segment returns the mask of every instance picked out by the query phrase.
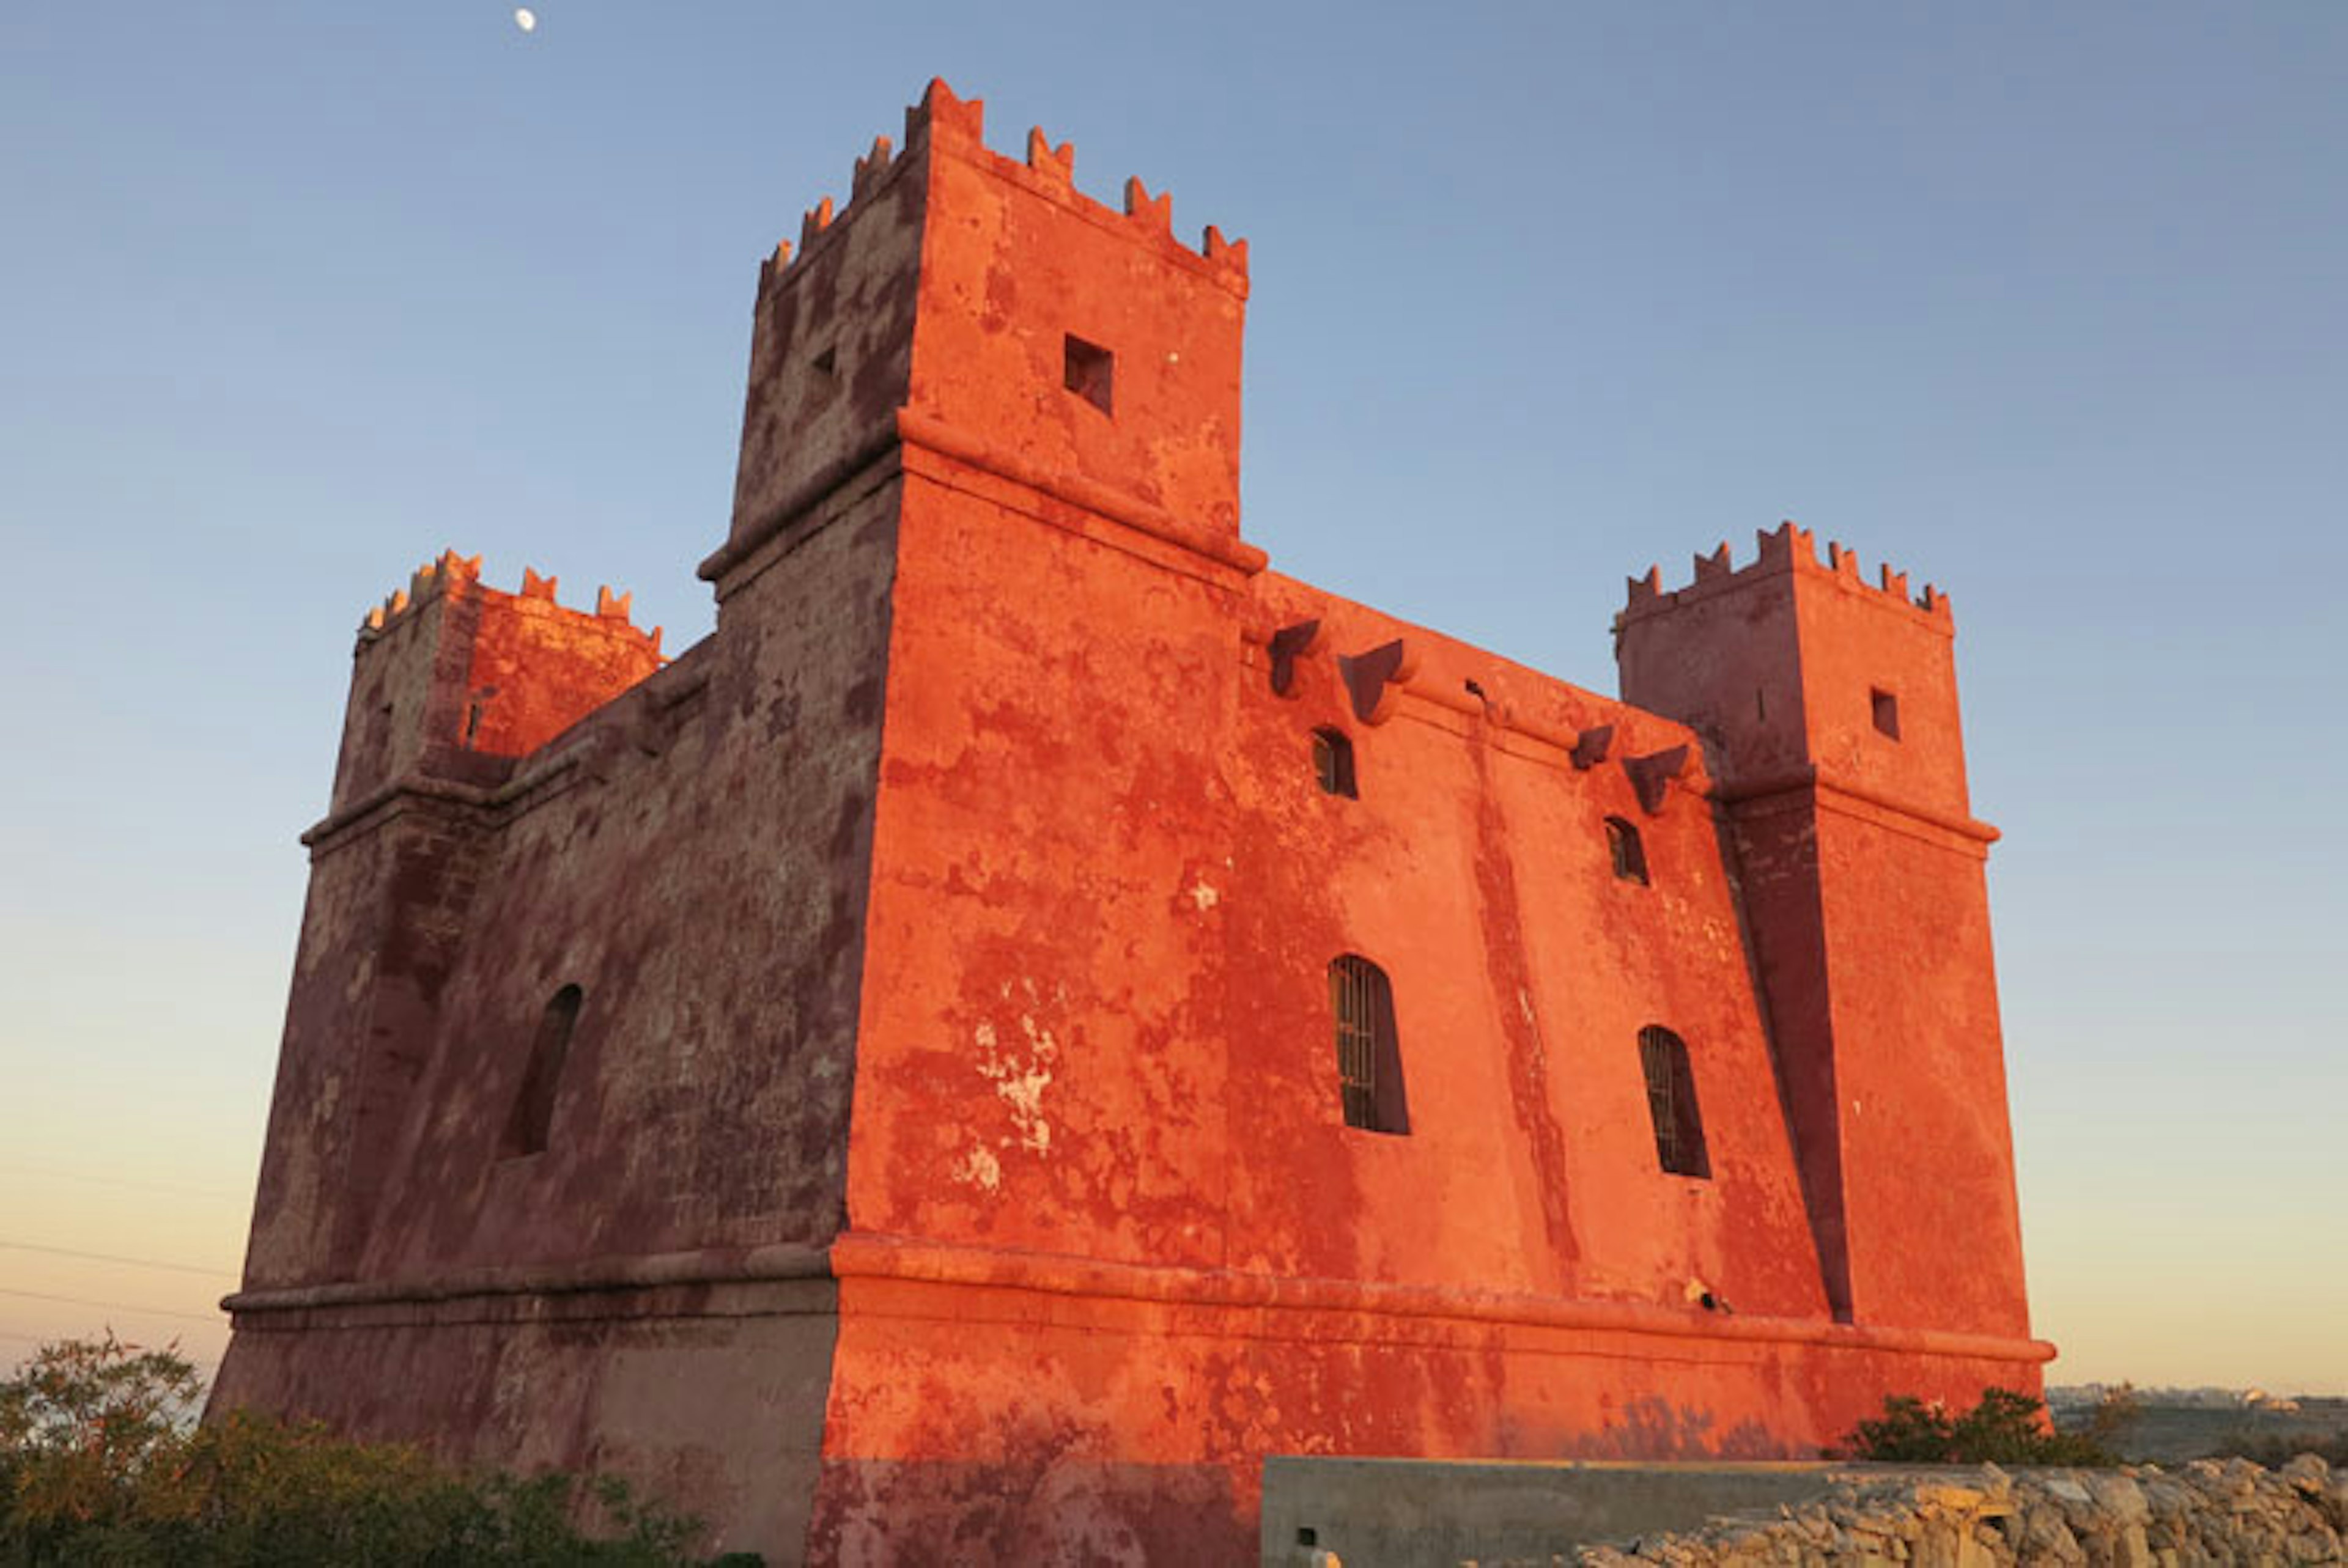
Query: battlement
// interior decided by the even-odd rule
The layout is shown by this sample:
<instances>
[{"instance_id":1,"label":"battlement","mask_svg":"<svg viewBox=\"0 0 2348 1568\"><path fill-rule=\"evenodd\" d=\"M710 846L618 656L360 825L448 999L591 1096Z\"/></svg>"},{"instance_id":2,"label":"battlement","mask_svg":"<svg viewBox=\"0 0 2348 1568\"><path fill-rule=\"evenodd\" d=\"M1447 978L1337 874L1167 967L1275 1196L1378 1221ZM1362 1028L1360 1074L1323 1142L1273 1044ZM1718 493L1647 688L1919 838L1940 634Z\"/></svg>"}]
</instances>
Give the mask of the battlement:
<instances>
[{"instance_id":1,"label":"battlement","mask_svg":"<svg viewBox=\"0 0 2348 1568\"><path fill-rule=\"evenodd\" d=\"M633 592L616 593L607 585L599 585L595 611L565 610L557 600L558 578L541 575L525 565L519 592L510 594L480 584L481 556L460 557L451 548L415 569L406 589L396 589L366 611L357 631L362 645L376 640L436 598L481 596L511 603L527 602L547 606L546 611L599 624L604 630L631 633L657 659L664 629L656 626L646 631L633 625L632 614Z\"/></svg>"},{"instance_id":2,"label":"battlement","mask_svg":"<svg viewBox=\"0 0 2348 1568\"><path fill-rule=\"evenodd\" d=\"M1819 561L1813 531L1787 519L1776 530L1756 530L1757 557L1745 567L1736 568L1725 540L1712 554L1693 557L1693 581L1686 587L1666 592L1658 565L1643 577L1629 579L1627 602L1615 622L1618 630L1628 621L1766 579L1799 571L1838 578L1851 589L1879 595L1884 606L1953 629L1950 598L1929 582L1912 597L1909 590L1909 574L1881 563L1873 584L1862 578L1858 555L1838 542L1828 541L1826 561Z\"/></svg>"},{"instance_id":3,"label":"battlement","mask_svg":"<svg viewBox=\"0 0 2348 1568\"><path fill-rule=\"evenodd\" d=\"M1028 131L1024 161L993 152L983 142L984 100L958 98L942 78L932 78L920 102L906 108L901 153L886 135L877 136L869 151L854 161L847 205L838 208L829 193L804 213L795 252L791 241L780 241L761 267L760 288L797 272L810 256L827 246L836 222L882 188L911 155L924 148L963 158L1050 200L1102 228L1126 233L1187 268L1204 272L1242 298L1248 289L1248 241L1226 239L1218 226L1206 225L1197 249L1180 242L1172 232L1170 194L1152 194L1138 177L1124 181L1121 211L1083 194L1074 187L1074 141L1053 142L1039 126Z\"/></svg>"}]
</instances>

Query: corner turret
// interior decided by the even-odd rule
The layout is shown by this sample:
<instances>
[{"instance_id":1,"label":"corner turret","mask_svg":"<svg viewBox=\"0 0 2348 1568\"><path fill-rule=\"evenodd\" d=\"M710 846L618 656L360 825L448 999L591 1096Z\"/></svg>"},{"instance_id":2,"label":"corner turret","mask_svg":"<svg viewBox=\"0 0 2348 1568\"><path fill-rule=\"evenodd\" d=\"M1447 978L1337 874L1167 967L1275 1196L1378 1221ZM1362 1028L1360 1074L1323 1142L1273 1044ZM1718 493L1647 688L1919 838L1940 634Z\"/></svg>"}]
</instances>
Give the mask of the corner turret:
<instances>
[{"instance_id":1,"label":"corner turret","mask_svg":"<svg viewBox=\"0 0 2348 1568\"><path fill-rule=\"evenodd\" d=\"M1929 585L1911 598L1906 575L1885 566L1869 584L1852 552L1831 543L1822 563L1810 532L1789 522L1760 537L1758 559L1736 569L1725 546L1695 559L1692 583L1665 592L1659 569L1633 580L1615 629L1623 699L1689 724L1703 737L1730 843L1828 1296L1839 1317L1862 1323L2026 1333L2027 1316L1983 865L1996 831L1970 815L1947 598Z\"/></svg>"},{"instance_id":2,"label":"corner turret","mask_svg":"<svg viewBox=\"0 0 2348 1568\"><path fill-rule=\"evenodd\" d=\"M1685 722L1705 735L1715 777L1733 793L1767 789L1813 771L1824 782L1893 800L1903 808L1959 823L1970 822L1952 656L1953 618L1949 599L1930 584L1911 598L1906 574L1883 565L1873 583L1862 577L1857 554L1833 542L1821 562L1812 532L1789 521L1757 536L1757 559L1737 569L1726 544L1694 559L1693 581L1673 592L1663 589L1660 568L1630 581L1628 602L1614 622L1624 699Z\"/></svg>"},{"instance_id":3,"label":"corner turret","mask_svg":"<svg viewBox=\"0 0 2348 1568\"><path fill-rule=\"evenodd\" d=\"M1170 197L1128 179L1118 210L1079 193L1073 183L1075 147L1031 129L1022 160L1001 156L983 145L983 107L934 80L906 117L902 151L882 137L856 163L845 208L826 197L804 218L796 251L786 241L761 266L733 518L727 543L701 568L726 597L728 576L769 540L816 510L903 443L1039 488L1249 571L1263 558L1238 539L1241 355L1248 246L1209 225L1196 249L1173 237Z\"/></svg>"},{"instance_id":4,"label":"corner turret","mask_svg":"<svg viewBox=\"0 0 2348 1568\"><path fill-rule=\"evenodd\" d=\"M558 605L555 580L525 568L520 593L504 593L480 582L480 557L460 558L451 549L412 573L408 586L368 610L361 624L332 801L336 813L414 774L473 784L496 782L513 759L528 754L661 666L660 631L637 630L630 617L632 596L602 589L592 614Z\"/></svg>"}]
</instances>

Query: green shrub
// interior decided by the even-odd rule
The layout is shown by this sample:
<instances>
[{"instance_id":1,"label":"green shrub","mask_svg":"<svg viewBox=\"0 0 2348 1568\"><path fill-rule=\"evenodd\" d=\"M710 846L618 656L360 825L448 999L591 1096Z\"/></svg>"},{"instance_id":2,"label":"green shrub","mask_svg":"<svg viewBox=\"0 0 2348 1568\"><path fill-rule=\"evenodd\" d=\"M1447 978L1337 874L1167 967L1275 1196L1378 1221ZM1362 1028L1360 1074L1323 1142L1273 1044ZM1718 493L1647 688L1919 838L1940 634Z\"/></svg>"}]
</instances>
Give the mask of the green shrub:
<instances>
[{"instance_id":1,"label":"green shrub","mask_svg":"<svg viewBox=\"0 0 2348 1568\"><path fill-rule=\"evenodd\" d=\"M197 1426L202 1382L175 1348L152 1350L122 1344L110 1332L102 1339L46 1345L0 1387L0 1563L144 1565L482 1564L503 1568L588 1564L636 1568L687 1563L699 1522L638 1501L615 1479L454 1472L410 1446L345 1442L315 1424L292 1425L243 1410ZM598 1521L592 1533L574 1522L583 1514Z\"/></svg>"},{"instance_id":2,"label":"green shrub","mask_svg":"<svg viewBox=\"0 0 2348 1568\"><path fill-rule=\"evenodd\" d=\"M2046 1422L2043 1400L2013 1390L1989 1387L1972 1409L1953 1417L1944 1406L1907 1396L1888 1396L1882 1418L1862 1420L1845 1437L1843 1451L1850 1458L1880 1462L1921 1463L1994 1463L2009 1465L2110 1466L2119 1460L2090 1436L2057 1432Z\"/></svg>"}]
</instances>

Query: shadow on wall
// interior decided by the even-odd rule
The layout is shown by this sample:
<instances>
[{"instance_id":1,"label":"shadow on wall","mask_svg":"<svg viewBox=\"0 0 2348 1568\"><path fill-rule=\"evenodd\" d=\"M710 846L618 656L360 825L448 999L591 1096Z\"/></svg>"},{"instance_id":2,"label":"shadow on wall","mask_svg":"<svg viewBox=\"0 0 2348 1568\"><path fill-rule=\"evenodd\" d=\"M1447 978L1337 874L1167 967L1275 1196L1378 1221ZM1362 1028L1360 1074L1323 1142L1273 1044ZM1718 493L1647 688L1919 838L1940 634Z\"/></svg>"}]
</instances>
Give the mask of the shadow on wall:
<instances>
[{"instance_id":1,"label":"shadow on wall","mask_svg":"<svg viewBox=\"0 0 2348 1568\"><path fill-rule=\"evenodd\" d=\"M1082 1440L1074 1425L995 1461L824 1460L809 1540L809 1562L903 1562L1241 1563L1256 1558L1256 1533L1224 1466L1119 1463L1071 1456L1066 1450Z\"/></svg>"}]
</instances>

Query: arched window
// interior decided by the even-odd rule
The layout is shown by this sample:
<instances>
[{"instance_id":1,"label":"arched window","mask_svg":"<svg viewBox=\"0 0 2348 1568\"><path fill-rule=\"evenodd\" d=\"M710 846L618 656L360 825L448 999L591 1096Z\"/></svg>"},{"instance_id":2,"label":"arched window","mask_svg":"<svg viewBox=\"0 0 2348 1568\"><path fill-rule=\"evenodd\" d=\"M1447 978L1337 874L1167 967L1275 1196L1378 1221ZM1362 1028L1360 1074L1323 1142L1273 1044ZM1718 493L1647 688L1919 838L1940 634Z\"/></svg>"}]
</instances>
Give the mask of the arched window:
<instances>
[{"instance_id":1,"label":"arched window","mask_svg":"<svg viewBox=\"0 0 2348 1568\"><path fill-rule=\"evenodd\" d=\"M1391 988L1385 971L1363 957L1347 953L1330 962L1328 974L1344 1116L1347 1126L1385 1133L1406 1133L1409 1129Z\"/></svg>"},{"instance_id":2,"label":"arched window","mask_svg":"<svg viewBox=\"0 0 2348 1568\"><path fill-rule=\"evenodd\" d=\"M1345 734L1333 728L1323 728L1313 731L1313 761L1319 786L1324 793L1348 798L1357 798L1353 744Z\"/></svg>"},{"instance_id":3,"label":"arched window","mask_svg":"<svg viewBox=\"0 0 2348 1568\"><path fill-rule=\"evenodd\" d=\"M1634 825L1619 816L1609 816L1604 821L1613 874L1616 878L1645 886L1650 881L1640 832Z\"/></svg>"},{"instance_id":4,"label":"arched window","mask_svg":"<svg viewBox=\"0 0 2348 1568\"><path fill-rule=\"evenodd\" d=\"M583 998L581 987L567 983L550 1000L540 1023L501 1144L502 1156L515 1157L542 1153L547 1147L559 1082Z\"/></svg>"},{"instance_id":5,"label":"arched window","mask_svg":"<svg viewBox=\"0 0 2348 1568\"><path fill-rule=\"evenodd\" d=\"M1666 1173L1709 1179L1710 1168L1688 1050L1680 1037L1659 1026L1648 1026L1639 1032L1640 1053L1660 1166Z\"/></svg>"}]
</instances>

